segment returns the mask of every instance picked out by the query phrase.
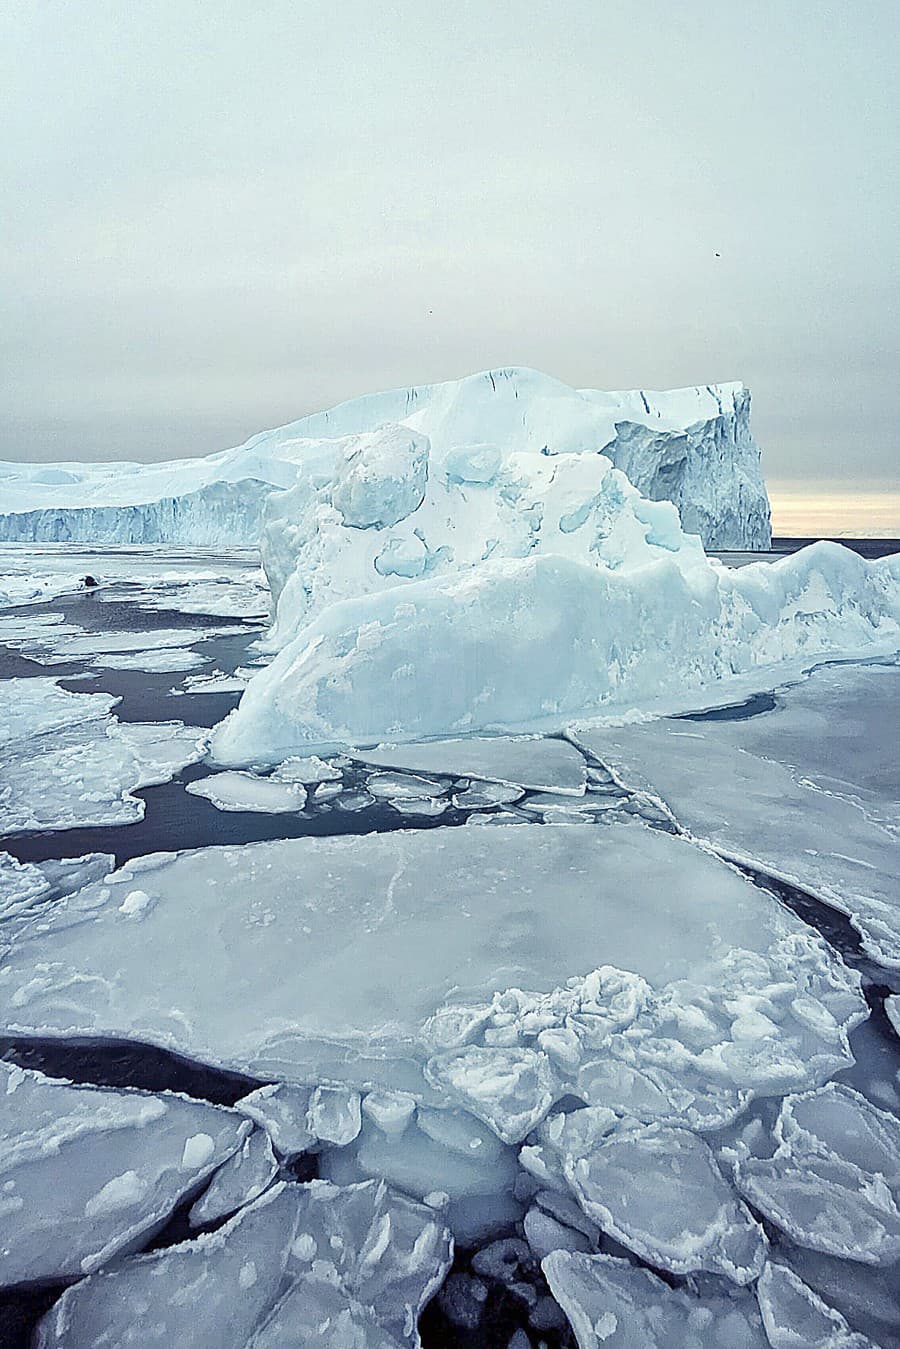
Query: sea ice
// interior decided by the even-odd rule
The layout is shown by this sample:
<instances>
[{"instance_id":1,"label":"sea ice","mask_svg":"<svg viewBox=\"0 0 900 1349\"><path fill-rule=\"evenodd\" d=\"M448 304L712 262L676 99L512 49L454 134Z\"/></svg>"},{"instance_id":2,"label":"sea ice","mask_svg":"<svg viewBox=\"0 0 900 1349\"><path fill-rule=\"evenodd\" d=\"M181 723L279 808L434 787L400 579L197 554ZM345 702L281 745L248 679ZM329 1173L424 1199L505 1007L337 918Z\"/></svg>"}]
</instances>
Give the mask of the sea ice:
<instances>
[{"instance_id":1,"label":"sea ice","mask_svg":"<svg viewBox=\"0 0 900 1349\"><path fill-rule=\"evenodd\" d=\"M253 1129L230 1159L215 1172L208 1187L190 1210L189 1220L192 1227L198 1227L218 1220L253 1202L274 1180L278 1171L278 1164L268 1135L264 1129Z\"/></svg>"},{"instance_id":2,"label":"sea ice","mask_svg":"<svg viewBox=\"0 0 900 1349\"><path fill-rule=\"evenodd\" d=\"M338 768L315 756L304 758L288 758L278 765L272 773L272 778L286 782L298 782L308 786L314 786L324 782L341 781L341 774Z\"/></svg>"},{"instance_id":3,"label":"sea ice","mask_svg":"<svg viewBox=\"0 0 900 1349\"><path fill-rule=\"evenodd\" d=\"M575 1111L576 1136L572 1147L566 1138L569 1117L556 1117L545 1126L541 1137L551 1140L563 1163L564 1173L586 1213L605 1231L654 1266L680 1275L705 1270L723 1275L742 1285L758 1277L765 1261L767 1245L764 1234L719 1171L712 1153L703 1140L687 1130L651 1125L617 1128L583 1153L579 1144Z\"/></svg>"},{"instance_id":4,"label":"sea ice","mask_svg":"<svg viewBox=\"0 0 900 1349\"><path fill-rule=\"evenodd\" d=\"M887 748L874 750L866 770L867 755L857 750L844 755L840 747L855 723L836 720L834 733L811 708L816 684L812 682L795 712L795 689L780 691L778 709L742 721L663 720L655 723L597 731L575 728L576 740L613 767L623 779L658 792L682 825L728 856L746 860L810 892L850 917L869 955L885 965L900 966L900 911L896 889L898 838L884 824L891 816L896 773ZM844 703L870 698L873 727L896 719L900 670L863 667L858 686L855 672L848 668L825 684L825 706L836 702L835 685Z\"/></svg>"},{"instance_id":5,"label":"sea ice","mask_svg":"<svg viewBox=\"0 0 900 1349\"><path fill-rule=\"evenodd\" d=\"M266 813L296 813L304 807L307 797L304 787L298 782L277 781L248 772L233 771L215 774L187 783L184 789L190 794L206 798L217 808L224 811L250 811Z\"/></svg>"},{"instance_id":6,"label":"sea ice","mask_svg":"<svg viewBox=\"0 0 900 1349\"><path fill-rule=\"evenodd\" d=\"M525 737L474 737L461 739L392 746L380 746L374 750L353 752L355 757L367 764L416 773L470 778L515 788L579 795L585 793L586 769L583 757L567 741L551 738Z\"/></svg>"},{"instance_id":7,"label":"sea ice","mask_svg":"<svg viewBox=\"0 0 900 1349\"><path fill-rule=\"evenodd\" d=\"M580 1349L769 1349L755 1299L750 1293L694 1296L687 1289L670 1287L651 1272L614 1257L555 1250L542 1261L542 1268L554 1295L566 1313Z\"/></svg>"},{"instance_id":8,"label":"sea ice","mask_svg":"<svg viewBox=\"0 0 900 1349\"><path fill-rule=\"evenodd\" d=\"M825 1253L874 1265L888 1265L900 1259L900 1124L895 1115L879 1110L851 1088L832 1083L811 1092L785 1098L775 1128L776 1150L771 1158L750 1156L738 1162L735 1179L742 1193L797 1243Z\"/></svg>"},{"instance_id":9,"label":"sea ice","mask_svg":"<svg viewBox=\"0 0 900 1349\"><path fill-rule=\"evenodd\" d=\"M409 1090L425 1103L463 1106L511 1142L523 1137L555 1100L573 1091L589 1102L659 1118L654 1083L687 1127L714 1127L734 1117L753 1093L778 1094L819 1084L850 1061L846 1031L866 1015L858 980L804 924L731 869L684 841L635 823L598 829L524 824L490 831L448 828L286 840L144 858L141 866L86 887L27 927L0 966L0 1025L19 1035L140 1038L203 1061L297 1083ZM140 917L140 940L120 906L135 884L153 900ZM607 1059L634 1071L604 1076L598 1069Z\"/></svg>"},{"instance_id":10,"label":"sea ice","mask_svg":"<svg viewBox=\"0 0 900 1349\"><path fill-rule=\"evenodd\" d=\"M189 649L171 648L159 650L145 650L129 652L112 652L97 657L91 664L105 669L124 670L138 670L150 673L164 673L194 670L205 664L208 658Z\"/></svg>"},{"instance_id":11,"label":"sea ice","mask_svg":"<svg viewBox=\"0 0 900 1349\"><path fill-rule=\"evenodd\" d=\"M73 1086L0 1061L0 1280L4 1285L79 1277L105 1264L112 1256L140 1247L162 1226L175 1207L238 1149L250 1125L233 1112L177 1097Z\"/></svg>"},{"instance_id":12,"label":"sea ice","mask_svg":"<svg viewBox=\"0 0 900 1349\"><path fill-rule=\"evenodd\" d=\"M3 748L4 770L0 793L0 834L11 834L41 829L61 829L82 826L127 824L144 817L144 801L132 795L135 790L169 781L181 768L202 758L205 748L202 732L177 721L162 723L119 723L108 711L117 701L104 694L65 693L50 679L12 679L0 683L0 705L6 712L2 723L8 737Z\"/></svg>"},{"instance_id":13,"label":"sea ice","mask_svg":"<svg viewBox=\"0 0 900 1349\"><path fill-rule=\"evenodd\" d=\"M137 1346L190 1344L198 1349L280 1349L289 1344L327 1345L331 1349L363 1346L384 1349L420 1344L416 1323L421 1309L443 1281L452 1257L451 1237L432 1211L373 1182L344 1190L317 1181L308 1185L276 1184L215 1233L160 1251L126 1260L70 1288L42 1322L37 1340L42 1349L97 1349L105 1345Z\"/></svg>"},{"instance_id":14,"label":"sea ice","mask_svg":"<svg viewBox=\"0 0 900 1349\"><path fill-rule=\"evenodd\" d=\"M756 1290L765 1329L772 1349L875 1349L871 1341L861 1334L851 1330L843 1316L830 1307L785 1266L768 1262L760 1278Z\"/></svg>"}]
</instances>

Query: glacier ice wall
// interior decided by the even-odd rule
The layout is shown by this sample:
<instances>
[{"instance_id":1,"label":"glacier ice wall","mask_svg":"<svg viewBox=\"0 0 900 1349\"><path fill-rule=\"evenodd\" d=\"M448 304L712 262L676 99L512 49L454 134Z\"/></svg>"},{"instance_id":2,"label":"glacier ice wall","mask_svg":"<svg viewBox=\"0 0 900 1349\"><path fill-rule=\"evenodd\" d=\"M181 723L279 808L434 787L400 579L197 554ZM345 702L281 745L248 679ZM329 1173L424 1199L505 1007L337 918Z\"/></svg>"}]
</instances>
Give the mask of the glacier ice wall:
<instances>
[{"instance_id":1,"label":"glacier ice wall","mask_svg":"<svg viewBox=\"0 0 900 1349\"><path fill-rule=\"evenodd\" d=\"M270 489L292 487L301 468L308 474L331 457L335 441L376 432L388 422L429 438L431 459L460 485L481 481L509 454L554 456L605 451L650 498L675 501L690 532L699 533L707 547L764 548L770 543L769 507L759 465L759 450L749 430L749 393L739 384L714 385L659 393L578 391L546 375L525 369L501 369L442 384L404 388L359 398L250 438L244 445L208 457L155 464L0 464L0 540L114 543L253 544L258 540L260 503Z\"/></svg>"}]
</instances>

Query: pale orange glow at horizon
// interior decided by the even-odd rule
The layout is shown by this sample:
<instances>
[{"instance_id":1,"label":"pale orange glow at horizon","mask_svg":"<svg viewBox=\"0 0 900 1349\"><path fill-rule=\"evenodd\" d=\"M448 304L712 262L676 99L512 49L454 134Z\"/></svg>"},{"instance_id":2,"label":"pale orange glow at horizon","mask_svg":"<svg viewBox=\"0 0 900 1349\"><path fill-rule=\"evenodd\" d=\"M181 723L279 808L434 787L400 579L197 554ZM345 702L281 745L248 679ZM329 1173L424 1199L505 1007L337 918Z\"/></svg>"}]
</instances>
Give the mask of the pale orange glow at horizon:
<instances>
[{"instance_id":1,"label":"pale orange glow at horizon","mask_svg":"<svg viewBox=\"0 0 900 1349\"><path fill-rule=\"evenodd\" d=\"M769 484L773 535L792 537L900 537L900 490L874 488L850 492L840 485L785 483Z\"/></svg>"}]
</instances>

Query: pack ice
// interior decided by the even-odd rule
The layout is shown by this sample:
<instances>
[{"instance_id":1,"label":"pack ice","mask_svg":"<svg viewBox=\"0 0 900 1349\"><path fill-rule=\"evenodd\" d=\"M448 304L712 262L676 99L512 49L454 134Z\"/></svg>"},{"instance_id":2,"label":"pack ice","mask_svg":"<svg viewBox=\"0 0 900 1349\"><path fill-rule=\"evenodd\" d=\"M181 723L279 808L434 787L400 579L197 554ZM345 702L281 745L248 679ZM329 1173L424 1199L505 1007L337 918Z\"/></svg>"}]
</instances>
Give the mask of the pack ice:
<instances>
[{"instance_id":1,"label":"pack ice","mask_svg":"<svg viewBox=\"0 0 900 1349\"><path fill-rule=\"evenodd\" d=\"M559 454L602 451L627 472L646 497L675 501L688 527L713 547L767 547L769 540L769 507L759 467L759 451L749 429L750 393L737 383L659 392L606 393L574 389L546 375L526 369L502 369L443 384L404 388L360 398L253 437L243 445L211 456L151 465L134 463L90 464L71 462L46 465L0 464L4 508L0 518L0 538L10 541L84 540L109 543L184 543L231 546L257 543L263 502L270 490L291 487L299 476L317 475L352 443L387 424L411 429L459 485L482 482L500 457L512 452ZM365 498L366 486L358 477L340 494L352 511Z\"/></svg>"}]
</instances>

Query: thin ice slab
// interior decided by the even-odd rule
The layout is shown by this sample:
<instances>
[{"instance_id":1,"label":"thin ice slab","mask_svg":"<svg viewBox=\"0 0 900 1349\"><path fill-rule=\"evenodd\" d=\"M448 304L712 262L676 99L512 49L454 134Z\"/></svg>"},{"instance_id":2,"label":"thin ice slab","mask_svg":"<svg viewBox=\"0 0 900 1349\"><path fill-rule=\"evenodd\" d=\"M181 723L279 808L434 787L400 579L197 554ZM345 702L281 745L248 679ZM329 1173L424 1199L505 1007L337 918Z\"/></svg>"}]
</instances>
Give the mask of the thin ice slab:
<instances>
[{"instance_id":1,"label":"thin ice slab","mask_svg":"<svg viewBox=\"0 0 900 1349\"><path fill-rule=\"evenodd\" d=\"M83 1277L118 1254L138 1248L164 1223L174 1208L239 1148L251 1125L237 1113L179 1097L78 1087L0 1061L0 1282L5 1285Z\"/></svg>"},{"instance_id":2,"label":"thin ice slab","mask_svg":"<svg viewBox=\"0 0 900 1349\"><path fill-rule=\"evenodd\" d=\"M849 1061L846 1030L866 1013L856 979L799 920L719 861L680 840L635 824L593 829L526 824L484 831L440 828L346 837L302 838L149 857L57 905L34 921L0 967L0 1023L14 1034L148 1039L198 1060L294 1081L405 1089L469 1109L513 1142L603 1057L620 1054L628 1063L661 1062L690 1082L688 1104L709 1078L734 1113L749 1092L786 1091L819 1083ZM748 1013L762 997L773 1016L753 1021ZM125 902L136 887L144 897L138 905ZM684 1050L673 1057L673 1036Z\"/></svg>"},{"instance_id":3,"label":"thin ice slab","mask_svg":"<svg viewBox=\"0 0 900 1349\"><path fill-rule=\"evenodd\" d=\"M226 771L187 783L185 790L190 794L206 798L218 809L224 811L249 811L263 813L295 813L302 810L306 802L306 790L301 783L277 781L248 772Z\"/></svg>"},{"instance_id":4,"label":"thin ice slab","mask_svg":"<svg viewBox=\"0 0 900 1349\"><path fill-rule=\"evenodd\" d=\"M582 755L568 742L553 738L525 737L473 737L394 746L384 745L372 750L354 750L354 757L370 765L417 773L445 775L478 779L534 790L581 795L586 787L586 766Z\"/></svg>"}]
</instances>

